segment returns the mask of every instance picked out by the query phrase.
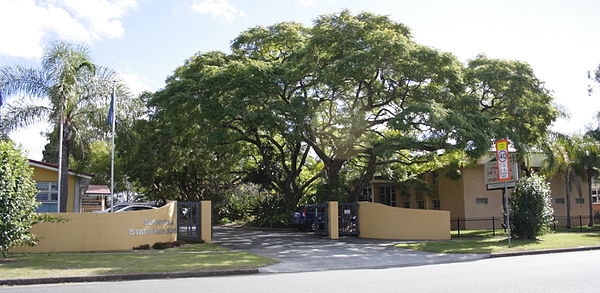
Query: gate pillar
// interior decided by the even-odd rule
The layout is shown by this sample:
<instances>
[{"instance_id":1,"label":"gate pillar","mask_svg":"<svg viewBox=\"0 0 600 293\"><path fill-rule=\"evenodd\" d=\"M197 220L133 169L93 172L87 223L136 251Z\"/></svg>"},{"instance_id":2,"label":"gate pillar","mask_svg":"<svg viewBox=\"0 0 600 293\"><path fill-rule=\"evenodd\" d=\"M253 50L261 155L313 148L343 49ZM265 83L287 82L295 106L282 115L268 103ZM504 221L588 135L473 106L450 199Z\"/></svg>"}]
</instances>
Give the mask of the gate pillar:
<instances>
[{"instance_id":1,"label":"gate pillar","mask_svg":"<svg viewBox=\"0 0 600 293\"><path fill-rule=\"evenodd\" d=\"M329 201L328 204L328 227L329 235L330 239L339 239L339 233L338 212L339 214L338 207L338 202L336 201Z\"/></svg>"},{"instance_id":2,"label":"gate pillar","mask_svg":"<svg viewBox=\"0 0 600 293\"><path fill-rule=\"evenodd\" d=\"M201 218L200 222L201 228L200 230L201 234L201 240L207 243L212 243L212 216L211 201L201 201L200 204L201 214L200 212Z\"/></svg>"}]
</instances>

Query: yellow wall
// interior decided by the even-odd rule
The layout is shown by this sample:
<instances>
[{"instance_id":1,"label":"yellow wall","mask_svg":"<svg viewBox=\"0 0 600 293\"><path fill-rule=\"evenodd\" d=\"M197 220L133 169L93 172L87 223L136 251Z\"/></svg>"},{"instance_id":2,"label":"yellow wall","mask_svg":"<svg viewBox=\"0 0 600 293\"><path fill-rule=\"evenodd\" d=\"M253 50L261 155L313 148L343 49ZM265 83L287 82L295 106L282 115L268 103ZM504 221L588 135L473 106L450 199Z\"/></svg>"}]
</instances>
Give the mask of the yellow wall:
<instances>
[{"instance_id":1,"label":"yellow wall","mask_svg":"<svg viewBox=\"0 0 600 293\"><path fill-rule=\"evenodd\" d=\"M177 236L176 209L176 202L171 202L159 209L116 213L63 213L59 215L70 220L64 223L43 223L34 225L31 231L39 238L38 245L31 247L19 247L11 252L53 252L76 251L117 250L129 249L144 244L152 245L157 242L166 242L175 241Z\"/></svg>"},{"instance_id":2,"label":"yellow wall","mask_svg":"<svg viewBox=\"0 0 600 293\"><path fill-rule=\"evenodd\" d=\"M34 173L33 178L37 183L37 181L48 182L58 182L58 172L56 171L41 168L33 166ZM68 191L67 208L67 212L74 212L75 184L76 176L70 174L68 177Z\"/></svg>"},{"instance_id":3,"label":"yellow wall","mask_svg":"<svg viewBox=\"0 0 600 293\"><path fill-rule=\"evenodd\" d=\"M364 202L359 202L359 229L361 238L389 239L404 240L441 240L450 239L450 215L449 211L430 210L408 209L392 207L376 203Z\"/></svg>"}]
</instances>

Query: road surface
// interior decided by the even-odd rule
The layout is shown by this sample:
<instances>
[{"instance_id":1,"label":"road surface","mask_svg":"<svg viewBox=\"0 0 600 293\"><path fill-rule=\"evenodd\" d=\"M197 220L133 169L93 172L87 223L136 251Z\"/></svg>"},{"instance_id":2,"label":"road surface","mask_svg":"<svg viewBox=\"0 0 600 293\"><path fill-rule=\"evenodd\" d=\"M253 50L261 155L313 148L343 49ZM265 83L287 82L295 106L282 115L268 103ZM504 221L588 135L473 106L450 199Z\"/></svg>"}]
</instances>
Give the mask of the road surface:
<instances>
[{"instance_id":1,"label":"road surface","mask_svg":"<svg viewBox=\"0 0 600 293\"><path fill-rule=\"evenodd\" d=\"M600 251L576 252L485 259L466 262L427 265L398 268L341 270L293 273L264 274L241 276L136 281L13 287L0 288L4 292L141 292L145 293L158 292L281 292L289 293L326 292L462 292L541 292L545 293L558 292L599 292L598 277L600 270Z\"/></svg>"}]
</instances>

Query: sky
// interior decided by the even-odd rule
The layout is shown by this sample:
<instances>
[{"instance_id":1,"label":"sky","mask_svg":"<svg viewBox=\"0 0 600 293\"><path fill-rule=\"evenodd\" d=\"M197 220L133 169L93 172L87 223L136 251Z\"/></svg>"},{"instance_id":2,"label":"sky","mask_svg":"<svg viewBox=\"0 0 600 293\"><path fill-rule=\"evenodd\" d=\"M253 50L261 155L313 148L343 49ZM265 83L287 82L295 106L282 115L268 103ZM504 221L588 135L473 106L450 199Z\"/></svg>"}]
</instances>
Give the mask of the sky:
<instances>
[{"instance_id":1,"label":"sky","mask_svg":"<svg viewBox=\"0 0 600 293\"><path fill-rule=\"evenodd\" d=\"M553 130L565 133L581 133L588 127L596 125L595 117L600 108L600 87L594 84L595 92L590 95L587 89L591 83L586 74L600 64L600 1L592 0L523 0L517 1L445 0L388 0L351 1L333 0L50 0L0 0L0 66L14 66L39 67L43 49L50 41L63 40L77 44L85 44L89 49L94 63L114 69L121 74L133 92L155 91L164 87L166 78L189 57L196 53L216 50L228 52L232 40L242 32L255 26L266 26L285 21L295 21L310 27L318 15L336 13L346 8L355 14L364 11L387 16L410 27L415 42L454 54L464 63L482 53L491 58L523 61L531 65L536 75L552 93L555 103L570 116L562 118L552 126ZM12 139L23 145L31 159L41 159L46 140L40 133L47 130L48 123L40 123L8 134ZM5 97L4 105L14 103L16 97Z\"/></svg>"}]
</instances>

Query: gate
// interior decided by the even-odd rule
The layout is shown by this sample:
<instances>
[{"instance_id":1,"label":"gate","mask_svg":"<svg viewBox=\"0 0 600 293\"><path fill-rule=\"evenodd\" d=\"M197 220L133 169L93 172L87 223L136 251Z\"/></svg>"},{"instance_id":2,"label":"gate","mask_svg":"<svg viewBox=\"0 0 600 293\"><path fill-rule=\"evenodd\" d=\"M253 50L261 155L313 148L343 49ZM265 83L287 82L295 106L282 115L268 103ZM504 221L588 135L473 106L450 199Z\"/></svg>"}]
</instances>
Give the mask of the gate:
<instances>
[{"instance_id":1,"label":"gate","mask_svg":"<svg viewBox=\"0 0 600 293\"><path fill-rule=\"evenodd\" d=\"M359 221L358 214L359 203L338 203L338 209L337 213L338 221L338 231L340 236L358 236L360 232L358 228ZM315 234L320 235L329 235L328 203L325 203L315 205L313 228Z\"/></svg>"},{"instance_id":2,"label":"gate","mask_svg":"<svg viewBox=\"0 0 600 293\"><path fill-rule=\"evenodd\" d=\"M187 241L200 241L201 237L200 230L200 202L177 202L177 239Z\"/></svg>"},{"instance_id":3,"label":"gate","mask_svg":"<svg viewBox=\"0 0 600 293\"><path fill-rule=\"evenodd\" d=\"M327 214L328 208L327 203L323 203L321 204L317 204L315 207L315 216L313 224L313 229L315 234L320 235L328 235L328 221Z\"/></svg>"},{"instance_id":4,"label":"gate","mask_svg":"<svg viewBox=\"0 0 600 293\"><path fill-rule=\"evenodd\" d=\"M358 217L358 209L359 203L339 203L338 206L339 210L338 211L338 215L339 219L338 223L339 227L339 236L346 235L352 235L356 236L359 235L358 222L359 218Z\"/></svg>"}]
</instances>

